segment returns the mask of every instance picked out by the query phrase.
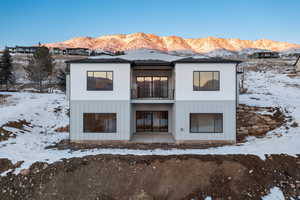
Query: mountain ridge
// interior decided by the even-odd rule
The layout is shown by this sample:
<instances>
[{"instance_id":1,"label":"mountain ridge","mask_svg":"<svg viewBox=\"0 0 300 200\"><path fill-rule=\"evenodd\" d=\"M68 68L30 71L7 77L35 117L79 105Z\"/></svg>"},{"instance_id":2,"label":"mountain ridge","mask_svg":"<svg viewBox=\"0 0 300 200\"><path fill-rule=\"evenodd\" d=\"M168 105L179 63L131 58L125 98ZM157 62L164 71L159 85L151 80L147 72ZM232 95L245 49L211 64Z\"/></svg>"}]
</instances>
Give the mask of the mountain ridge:
<instances>
[{"instance_id":1,"label":"mountain ridge","mask_svg":"<svg viewBox=\"0 0 300 200\"><path fill-rule=\"evenodd\" d=\"M168 36L160 36L153 34L138 32L139 33L125 34L106 35L98 37L77 37L61 42L43 44L48 47L72 48L77 47L113 51L122 51L138 49L153 49L163 51L189 51L199 53L206 53L217 50L237 51L241 51L244 49L260 49L274 51L283 51L300 48L300 45L292 43L275 41L267 39L251 40L242 40L238 38L219 38L210 36L203 38L185 38L174 35Z\"/></svg>"}]
</instances>

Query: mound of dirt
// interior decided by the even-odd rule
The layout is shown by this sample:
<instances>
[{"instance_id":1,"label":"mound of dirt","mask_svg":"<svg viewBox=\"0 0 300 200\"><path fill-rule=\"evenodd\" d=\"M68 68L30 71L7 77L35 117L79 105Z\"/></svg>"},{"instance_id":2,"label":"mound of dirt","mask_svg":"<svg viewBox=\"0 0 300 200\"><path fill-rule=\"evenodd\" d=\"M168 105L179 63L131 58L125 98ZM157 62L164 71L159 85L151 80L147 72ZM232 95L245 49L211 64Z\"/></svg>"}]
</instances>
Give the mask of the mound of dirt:
<instances>
[{"instance_id":1,"label":"mound of dirt","mask_svg":"<svg viewBox=\"0 0 300 200\"><path fill-rule=\"evenodd\" d=\"M245 138L249 136L264 137L266 134L268 132L284 125L290 117L284 115L284 113L281 108L277 107L264 107L248 106L241 103L238 108L237 115L237 142L241 142L245 141Z\"/></svg>"},{"instance_id":2,"label":"mound of dirt","mask_svg":"<svg viewBox=\"0 0 300 200\"><path fill-rule=\"evenodd\" d=\"M25 120L20 120L18 121L12 121L5 124L0 127L0 141L3 141L9 139L11 137L16 137L16 134L12 132L5 129L5 127L7 127L19 129L24 132L28 130L25 129L27 125L27 127L30 127L30 122L28 122Z\"/></svg>"},{"instance_id":3,"label":"mound of dirt","mask_svg":"<svg viewBox=\"0 0 300 200\"><path fill-rule=\"evenodd\" d=\"M7 102L7 98L11 96L12 95L6 95L0 94L0 104L5 104Z\"/></svg>"},{"instance_id":4,"label":"mound of dirt","mask_svg":"<svg viewBox=\"0 0 300 200\"><path fill-rule=\"evenodd\" d=\"M17 175L10 173L4 177L0 177L0 199L4 200L13 199L45 199L85 200L106 199L173 199L203 199L209 195L214 199L259 199L268 193L272 187L277 186L282 190L286 197L292 197L296 199L300 194L300 158L283 155L270 156L264 161L255 156L216 156L212 155L202 156L185 155L177 156L126 156L99 155L68 159L53 164L41 163L35 163L24 173Z\"/></svg>"},{"instance_id":5,"label":"mound of dirt","mask_svg":"<svg viewBox=\"0 0 300 200\"><path fill-rule=\"evenodd\" d=\"M13 164L12 163L9 159L4 159L6 158L2 159L1 157L0 162L0 175L1 173L13 168Z\"/></svg>"}]
</instances>

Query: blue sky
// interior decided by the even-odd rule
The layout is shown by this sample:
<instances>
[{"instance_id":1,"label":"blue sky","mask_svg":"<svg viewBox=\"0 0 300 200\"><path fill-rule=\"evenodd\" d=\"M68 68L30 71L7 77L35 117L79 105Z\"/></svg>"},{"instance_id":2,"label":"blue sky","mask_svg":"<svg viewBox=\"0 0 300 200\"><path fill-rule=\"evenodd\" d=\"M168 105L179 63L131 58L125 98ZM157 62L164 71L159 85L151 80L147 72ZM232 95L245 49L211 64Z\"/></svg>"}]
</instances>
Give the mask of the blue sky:
<instances>
[{"instance_id":1,"label":"blue sky","mask_svg":"<svg viewBox=\"0 0 300 200\"><path fill-rule=\"evenodd\" d=\"M264 38L280 41L286 41L300 44L300 0L109 0L1 0L0 7L0 48L9 45L28 45L61 41L80 36L87 36L96 37L109 34L130 33L138 32L153 33L161 36L172 35L176 35L188 38L194 38L212 36L226 38L237 38L254 40Z\"/></svg>"}]
</instances>

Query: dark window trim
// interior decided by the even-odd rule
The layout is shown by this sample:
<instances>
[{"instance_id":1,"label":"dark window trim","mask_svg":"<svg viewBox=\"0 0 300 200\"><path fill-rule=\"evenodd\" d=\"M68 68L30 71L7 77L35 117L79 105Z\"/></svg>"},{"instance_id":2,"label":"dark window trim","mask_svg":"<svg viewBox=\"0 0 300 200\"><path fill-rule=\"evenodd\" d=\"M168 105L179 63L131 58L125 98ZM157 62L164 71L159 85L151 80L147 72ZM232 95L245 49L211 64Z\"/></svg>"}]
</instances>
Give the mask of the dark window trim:
<instances>
[{"instance_id":1,"label":"dark window trim","mask_svg":"<svg viewBox=\"0 0 300 200\"><path fill-rule=\"evenodd\" d=\"M223 121L224 123L223 115L224 117L223 113L190 113L190 114L189 118L190 116L189 122L190 120L189 127L190 125L189 129L190 133L224 133L223 127L224 129ZM216 115L218 114L222 116L222 125L221 130L223 131L217 132L215 130L215 119L214 122L214 131L212 132L193 132L191 129L192 125L191 127L191 116L193 115L197 115L195 114L206 115Z\"/></svg>"},{"instance_id":2,"label":"dark window trim","mask_svg":"<svg viewBox=\"0 0 300 200\"><path fill-rule=\"evenodd\" d=\"M83 113L82 117L83 129L83 133L93 133L91 134L100 133L117 133L117 113L101 113L89 112L87 113ZM116 118L116 129L115 131L111 131L107 132L109 131L101 132L86 132L85 129L84 118L84 114L104 114L102 115L109 114L114 114Z\"/></svg>"},{"instance_id":3,"label":"dark window trim","mask_svg":"<svg viewBox=\"0 0 300 200\"><path fill-rule=\"evenodd\" d=\"M193 71L193 84L192 82L193 86L193 91L220 91L220 71ZM194 74L195 72L199 72L199 87L200 85L200 73L203 72L210 72L215 73L213 72L218 72L218 81L219 79L218 84L218 88L216 89L200 89L200 86L198 90L195 90L194 85Z\"/></svg>"},{"instance_id":4,"label":"dark window trim","mask_svg":"<svg viewBox=\"0 0 300 200\"><path fill-rule=\"evenodd\" d=\"M109 70L111 71L101 70L102 71L97 70L93 71L95 70L88 70L90 71L86 71L86 79L87 77L86 83L87 83L86 87L87 91L113 91L114 89L114 71ZM106 72L111 72L112 74L112 89L88 89L88 73L90 72L94 72L92 73L97 72L104 72L108 73Z\"/></svg>"}]
</instances>

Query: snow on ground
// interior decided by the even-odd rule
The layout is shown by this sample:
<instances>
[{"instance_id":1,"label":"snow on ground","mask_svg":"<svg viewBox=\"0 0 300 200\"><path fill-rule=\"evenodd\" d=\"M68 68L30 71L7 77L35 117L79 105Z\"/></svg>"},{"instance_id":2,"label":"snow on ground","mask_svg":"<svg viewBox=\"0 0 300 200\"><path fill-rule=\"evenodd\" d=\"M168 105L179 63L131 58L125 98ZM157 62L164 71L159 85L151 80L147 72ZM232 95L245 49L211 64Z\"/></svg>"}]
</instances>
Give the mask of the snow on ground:
<instances>
[{"instance_id":1,"label":"snow on ground","mask_svg":"<svg viewBox=\"0 0 300 200\"><path fill-rule=\"evenodd\" d=\"M216 148L200 149L177 149L165 150L161 149L147 150L125 149L94 149L82 151L57 150L53 149L45 149L45 147L68 137L68 133L56 133L54 130L59 127L62 127L68 124L69 120L66 114L68 107L64 94L14 93L10 93L9 104L5 106L0 107L0 126L9 121L15 121L21 119L25 119L31 122L34 128L26 128L31 131L25 133L17 132L17 137L6 141L0 142L0 158L7 158L11 160L15 163L18 161L25 161L17 171L18 173L22 169L27 168L33 163L37 161L42 161L50 163L57 161L63 158L80 157L88 155L105 154L126 155L130 154L135 155L166 155L195 154L199 155L210 154L226 155L227 154L251 154L259 156L264 159L266 154L280 154L282 153L292 155L300 154L300 127L291 128L287 130L283 128L279 128L268 133L267 137L263 138L249 138L247 142L242 144L225 146ZM280 106L287 110L289 115L293 116L298 123L300 122L300 78L290 78L286 75L282 74L276 74L270 71L266 73L256 72L247 72L247 79L245 83L247 86L250 94L241 95L240 102L251 105L264 106ZM57 113L52 111L60 106L64 109Z\"/></svg>"},{"instance_id":2,"label":"snow on ground","mask_svg":"<svg viewBox=\"0 0 300 200\"><path fill-rule=\"evenodd\" d=\"M285 198L281 190L279 190L281 189L277 187L273 187L270 191L271 192L267 195L263 197L262 196L262 200L284 200Z\"/></svg>"}]
</instances>

